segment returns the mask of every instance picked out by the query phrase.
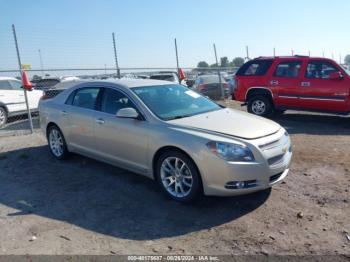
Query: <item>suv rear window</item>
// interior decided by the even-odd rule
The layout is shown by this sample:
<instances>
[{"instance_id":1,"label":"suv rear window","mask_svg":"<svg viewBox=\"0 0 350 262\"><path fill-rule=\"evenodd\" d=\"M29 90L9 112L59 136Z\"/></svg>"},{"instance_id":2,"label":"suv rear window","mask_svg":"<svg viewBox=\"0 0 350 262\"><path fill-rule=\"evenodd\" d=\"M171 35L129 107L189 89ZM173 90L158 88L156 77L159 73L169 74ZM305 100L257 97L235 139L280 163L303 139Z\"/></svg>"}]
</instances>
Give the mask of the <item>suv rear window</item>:
<instances>
[{"instance_id":1,"label":"suv rear window","mask_svg":"<svg viewBox=\"0 0 350 262\"><path fill-rule=\"evenodd\" d=\"M253 60L246 63L239 69L236 75L241 76L261 76L265 75L268 70L272 64L273 60L271 59L268 59L264 60Z\"/></svg>"}]
</instances>

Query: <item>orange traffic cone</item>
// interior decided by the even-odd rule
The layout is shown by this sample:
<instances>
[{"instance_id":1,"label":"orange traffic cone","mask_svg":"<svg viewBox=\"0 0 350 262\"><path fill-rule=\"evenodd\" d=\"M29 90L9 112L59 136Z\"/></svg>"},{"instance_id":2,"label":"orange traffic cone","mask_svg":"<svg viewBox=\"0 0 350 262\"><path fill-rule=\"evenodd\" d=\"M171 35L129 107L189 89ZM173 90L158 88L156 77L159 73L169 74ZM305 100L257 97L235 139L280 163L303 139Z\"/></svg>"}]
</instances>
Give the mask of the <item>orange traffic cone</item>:
<instances>
[{"instance_id":1,"label":"orange traffic cone","mask_svg":"<svg viewBox=\"0 0 350 262\"><path fill-rule=\"evenodd\" d=\"M24 89L29 90L27 91L31 91L32 89L32 83L29 81L28 76L25 70L23 70L22 73L22 81Z\"/></svg>"},{"instance_id":2,"label":"orange traffic cone","mask_svg":"<svg viewBox=\"0 0 350 262\"><path fill-rule=\"evenodd\" d=\"M179 77L181 81L185 79L186 79L186 77L183 69L180 68L178 74L179 72Z\"/></svg>"}]
</instances>

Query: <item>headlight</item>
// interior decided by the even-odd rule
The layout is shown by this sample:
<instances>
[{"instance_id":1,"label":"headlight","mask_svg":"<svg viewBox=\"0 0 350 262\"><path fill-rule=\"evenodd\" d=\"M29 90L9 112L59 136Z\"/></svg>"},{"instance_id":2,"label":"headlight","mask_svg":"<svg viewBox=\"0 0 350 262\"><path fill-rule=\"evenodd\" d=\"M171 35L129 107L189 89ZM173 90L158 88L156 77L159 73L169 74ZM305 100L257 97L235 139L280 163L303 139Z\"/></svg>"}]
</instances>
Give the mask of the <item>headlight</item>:
<instances>
[{"instance_id":1,"label":"headlight","mask_svg":"<svg viewBox=\"0 0 350 262\"><path fill-rule=\"evenodd\" d=\"M238 162L251 162L255 160L253 154L249 148L244 145L235 144L220 142L210 141L212 142L207 143L207 147L211 150L210 151L219 157L227 161Z\"/></svg>"}]
</instances>

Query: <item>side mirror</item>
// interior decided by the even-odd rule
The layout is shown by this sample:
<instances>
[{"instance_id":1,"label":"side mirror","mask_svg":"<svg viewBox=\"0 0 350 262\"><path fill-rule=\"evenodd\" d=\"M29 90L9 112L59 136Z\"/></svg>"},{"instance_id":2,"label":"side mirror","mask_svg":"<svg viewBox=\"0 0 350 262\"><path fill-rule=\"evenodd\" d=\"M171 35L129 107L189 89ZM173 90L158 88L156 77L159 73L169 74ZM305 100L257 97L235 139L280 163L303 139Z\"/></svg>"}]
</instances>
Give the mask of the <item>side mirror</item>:
<instances>
[{"instance_id":1,"label":"side mirror","mask_svg":"<svg viewBox=\"0 0 350 262\"><path fill-rule=\"evenodd\" d=\"M339 71L335 72L333 72L329 75L329 79L332 80L342 80L343 78L343 76L341 72Z\"/></svg>"},{"instance_id":2,"label":"side mirror","mask_svg":"<svg viewBox=\"0 0 350 262\"><path fill-rule=\"evenodd\" d=\"M117 110L116 117L121 118L127 118L136 119L140 119L140 115L139 114L134 108L128 107L127 108L123 108L118 111Z\"/></svg>"}]
</instances>

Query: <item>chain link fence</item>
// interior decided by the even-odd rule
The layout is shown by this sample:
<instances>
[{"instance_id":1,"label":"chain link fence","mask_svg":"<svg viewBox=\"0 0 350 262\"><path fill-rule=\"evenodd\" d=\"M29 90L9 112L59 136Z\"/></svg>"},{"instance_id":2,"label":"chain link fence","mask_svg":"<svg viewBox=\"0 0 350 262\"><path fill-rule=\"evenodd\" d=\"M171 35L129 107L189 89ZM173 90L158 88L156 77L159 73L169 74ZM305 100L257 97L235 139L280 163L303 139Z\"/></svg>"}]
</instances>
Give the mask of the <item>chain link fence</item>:
<instances>
[{"instance_id":1,"label":"chain link fence","mask_svg":"<svg viewBox=\"0 0 350 262\"><path fill-rule=\"evenodd\" d=\"M174 61L174 67L123 67L119 68L117 46L114 41L114 33L112 39L112 33L88 32L81 29L70 32L70 38L66 37L66 29L55 28L55 35L50 32L51 28L42 27L38 28L6 28L0 26L0 50L2 50L2 57L0 61L0 137L12 135L28 134L32 132L21 79L21 70L25 69L34 88L27 92L28 102L33 124L33 131L38 132L40 128L38 106L41 97L53 98L67 87L67 83L81 79L100 80L114 80L120 78L156 79L177 82L192 88L203 88L196 91L203 91L205 84L209 92L203 93L213 99L228 98L232 91L233 75L238 68L223 67L185 68L181 66L177 50L168 50ZM150 52L150 64L160 64L160 54ZM124 50L122 57L128 59L128 63L137 63L134 56L126 55ZM185 71L186 80L179 81L179 67ZM18 44L18 53L15 45ZM205 82L211 78L210 83ZM94 45L90 44L93 40Z\"/></svg>"}]
</instances>

